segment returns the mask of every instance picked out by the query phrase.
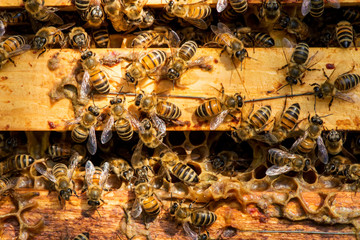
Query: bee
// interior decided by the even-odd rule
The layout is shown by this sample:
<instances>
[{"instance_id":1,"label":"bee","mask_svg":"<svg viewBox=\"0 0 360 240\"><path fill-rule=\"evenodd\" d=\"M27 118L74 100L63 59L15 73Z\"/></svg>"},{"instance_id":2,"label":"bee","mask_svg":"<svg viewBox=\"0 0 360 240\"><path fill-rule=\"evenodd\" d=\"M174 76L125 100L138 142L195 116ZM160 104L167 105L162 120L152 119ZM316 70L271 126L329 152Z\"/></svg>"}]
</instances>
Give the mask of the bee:
<instances>
[{"instance_id":1,"label":"bee","mask_svg":"<svg viewBox=\"0 0 360 240\"><path fill-rule=\"evenodd\" d=\"M342 137L341 133L335 130L331 130L327 135L325 139L325 145L329 154L333 155L337 155L344 150L343 145L345 141L346 140Z\"/></svg>"},{"instance_id":2,"label":"bee","mask_svg":"<svg viewBox=\"0 0 360 240\"><path fill-rule=\"evenodd\" d=\"M169 28L161 26L156 26L153 30L143 31L136 33L135 32L136 36L133 40L132 39L131 46L137 48L142 47L146 48L155 45L160 46L164 44L166 44L170 45L169 41L176 41L176 42L180 41L180 39L176 32Z\"/></svg>"},{"instance_id":3,"label":"bee","mask_svg":"<svg viewBox=\"0 0 360 240\"><path fill-rule=\"evenodd\" d=\"M144 179L148 179L148 174L149 170L152 170L149 164L149 160L143 157L142 156L142 152L143 144L145 144L141 141L139 141L132 155L131 160L131 164L134 170L135 174L138 178Z\"/></svg>"},{"instance_id":4,"label":"bee","mask_svg":"<svg viewBox=\"0 0 360 240\"><path fill-rule=\"evenodd\" d=\"M163 23L169 23L175 19L176 17L175 15L169 12L164 9L164 10L161 11L158 18L159 18L159 20Z\"/></svg>"},{"instance_id":5,"label":"bee","mask_svg":"<svg viewBox=\"0 0 360 240\"><path fill-rule=\"evenodd\" d=\"M215 213L211 211L197 208L197 209L192 208L192 206L190 203L189 207L181 207L182 203L178 203L176 202L171 204L170 209L170 215L174 217L177 221L181 222L186 233L190 236L192 236L192 239L196 239L197 234L192 230L191 229L189 225L190 224L196 227L204 227L208 226L212 224L216 221L217 217Z\"/></svg>"},{"instance_id":6,"label":"bee","mask_svg":"<svg viewBox=\"0 0 360 240\"><path fill-rule=\"evenodd\" d=\"M32 48L38 50L44 49L43 50L39 55L38 57L42 55L46 50L47 46L59 44L63 48L66 44L65 36L64 35L62 31L73 26L75 24L73 23L69 23L71 24L66 24L58 28L52 26L48 27L44 27L37 31L32 43Z\"/></svg>"},{"instance_id":7,"label":"bee","mask_svg":"<svg viewBox=\"0 0 360 240\"><path fill-rule=\"evenodd\" d=\"M85 167L85 178L87 185L87 189L88 205L89 205L93 207L98 207L100 204L100 200L103 201L101 198L103 189L103 187L107 179L109 172L109 163L105 162L102 167L103 168L98 167L94 167L93 163L91 161L87 161Z\"/></svg>"},{"instance_id":8,"label":"bee","mask_svg":"<svg viewBox=\"0 0 360 240\"><path fill-rule=\"evenodd\" d=\"M16 35L8 38L4 41L0 43L0 68L4 65L9 61L13 63L15 66L15 63L11 58L24 52L30 49L30 45L26 43L25 38L20 35Z\"/></svg>"},{"instance_id":9,"label":"bee","mask_svg":"<svg viewBox=\"0 0 360 240\"><path fill-rule=\"evenodd\" d=\"M279 18L281 14L281 5L280 1L276 0L262 0L262 4L259 11L259 16L260 20L264 22L266 24L274 24Z\"/></svg>"},{"instance_id":10,"label":"bee","mask_svg":"<svg viewBox=\"0 0 360 240\"><path fill-rule=\"evenodd\" d=\"M336 26L336 38L341 48L348 48L350 47L353 42L355 47L355 41L354 34L355 34L352 24L347 21L340 21Z\"/></svg>"},{"instance_id":11,"label":"bee","mask_svg":"<svg viewBox=\"0 0 360 240\"><path fill-rule=\"evenodd\" d=\"M325 168L325 172L326 174L330 174L338 177L343 178L346 180L355 181L357 185L358 184L360 179L360 164L355 163L354 165L349 158L338 155L334 156L326 166Z\"/></svg>"},{"instance_id":12,"label":"bee","mask_svg":"<svg viewBox=\"0 0 360 240\"><path fill-rule=\"evenodd\" d=\"M25 169L35 162L34 158L29 155L25 154L18 154L14 156L12 156L1 162L0 163L0 177L3 176L8 173L15 171L19 171Z\"/></svg>"},{"instance_id":13,"label":"bee","mask_svg":"<svg viewBox=\"0 0 360 240\"><path fill-rule=\"evenodd\" d=\"M59 9L55 8L47 7L44 6L45 2L45 0L23 0L24 2L24 6L26 11L35 19L42 22L48 22L51 24L56 24L60 25L64 23L61 17L60 18L57 14L53 13Z\"/></svg>"},{"instance_id":14,"label":"bee","mask_svg":"<svg viewBox=\"0 0 360 240\"><path fill-rule=\"evenodd\" d=\"M299 154L306 155L312 151L315 147L317 144L318 150L318 156L321 162L325 164L328 162L328 153L325 145L323 140L321 136L323 126L323 122L322 117L321 117L316 114L310 119L310 114L308 118L309 124L308 128L306 129L304 135L296 140L293 144L290 150L292 152L298 152Z\"/></svg>"},{"instance_id":15,"label":"bee","mask_svg":"<svg viewBox=\"0 0 360 240\"><path fill-rule=\"evenodd\" d=\"M254 45L257 47L264 47L269 48L274 46L275 44L275 42L273 38L269 35L265 33L261 32L251 32L250 34L249 32L249 37L254 41L253 45Z\"/></svg>"},{"instance_id":16,"label":"bee","mask_svg":"<svg viewBox=\"0 0 360 240\"><path fill-rule=\"evenodd\" d=\"M171 181L171 177L169 173L169 172L180 180L186 184L190 185L194 185L198 183L199 183L199 177L197 173L192 168L187 165L182 163L176 153L169 149L165 149L167 150L162 151L159 156L159 159L164 170L168 181L170 182Z\"/></svg>"},{"instance_id":17,"label":"bee","mask_svg":"<svg viewBox=\"0 0 360 240\"><path fill-rule=\"evenodd\" d=\"M235 111L238 111L243 105L243 97L239 93L235 93L233 97L225 94L225 90L222 84L220 90L221 94L221 98L212 98L203 103L195 109L195 116L201 119L210 119L210 130L216 130L225 119L227 115L229 115L236 119L237 118L231 114Z\"/></svg>"},{"instance_id":18,"label":"bee","mask_svg":"<svg viewBox=\"0 0 360 240\"><path fill-rule=\"evenodd\" d=\"M296 17L290 17L287 15L282 15L279 19L279 24L281 28L275 30L280 30L284 29L290 34L297 36L295 37L301 41L307 39L310 35L310 30L309 26L298 18Z\"/></svg>"},{"instance_id":19,"label":"bee","mask_svg":"<svg viewBox=\"0 0 360 240\"><path fill-rule=\"evenodd\" d=\"M108 29L105 27L103 28L101 28L93 30L93 38L95 43L97 47L102 48L106 48L110 46L110 42Z\"/></svg>"},{"instance_id":20,"label":"bee","mask_svg":"<svg viewBox=\"0 0 360 240\"><path fill-rule=\"evenodd\" d=\"M123 12L129 20L134 21L141 22L144 15L144 11L143 8L147 2L147 0L143 0L139 1L135 0L120 0L120 2L123 8Z\"/></svg>"},{"instance_id":21,"label":"bee","mask_svg":"<svg viewBox=\"0 0 360 240\"><path fill-rule=\"evenodd\" d=\"M139 128L139 137L144 144L149 148L155 148L162 144L163 138L166 132L166 130L164 131L158 131L153 127L152 123L148 118L144 118L141 122Z\"/></svg>"},{"instance_id":22,"label":"bee","mask_svg":"<svg viewBox=\"0 0 360 240\"><path fill-rule=\"evenodd\" d=\"M360 17L360 13L359 10L351 7L347 7L349 8L344 9L343 14L343 18L350 22L356 22L358 21Z\"/></svg>"},{"instance_id":23,"label":"bee","mask_svg":"<svg viewBox=\"0 0 360 240\"><path fill-rule=\"evenodd\" d=\"M228 5L228 1L229 1L230 4L234 12L235 12L238 14L242 14L246 12L248 8L248 2L247 0L218 0L216 8L218 10L216 11L220 13L224 11Z\"/></svg>"},{"instance_id":24,"label":"bee","mask_svg":"<svg viewBox=\"0 0 360 240\"><path fill-rule=\"evenodd\" d=\"M99 28L104 21L105 19L105 14L102 6L101 6L99 1L98 0L93 4L91 5L84 16L84 20L87 21L86 26L86 27L95 28Z\"/></svg>"},{"instance_id":25,"label":"bee","mask_svg":"<svg viewBox=\"0 0 360 240\"><path fill-rule=\"evenodd\" d=\"M73 28L72 28L69 34L69 41L72 46L72 47L77 48L80 50L81 50L84 48L89 48L90 46L90 38L86 31L81 27L75 27Z\"/></svg>"},{"instance_id":26,"label":"bee","mask_svg":"<svg viewBox=\"0 0 360 240\"><path fill-rule=\"evenodd\" d=\"M79 161L79 153L75 153L71 156L70 160L70 164L68 168L64 163L58 163L54 165L54 166L50 172L43 166L45 165L36 164L34 165L36 170L42 175L55 184L55 188L56 190L59 194L58 198L61 203L61 199L68 200L70 200L69 199L73 192L75 193L73 180L71 180L75 169Z\"/></svg>"},{"instance_id":27,"label":"bee","mask_svg":"<svg viewBox=\"0 0 360 240\"><path fill-rule=\"evenodd\" d=\"M132 63L127 67L125 75L125 80L130 83L134 83L136 87L137 83L147 77L152 78L150 75L151 74L158 70L165 62L166 58L166 54L164 51L160 50L152 50L145 55L141 56L139 60Z\"/></svg>"},{"instance_id":28,"label":"bee","mask_svg":"<svg viewBox=\"0 0 360 240\"><path fill-rule=\"evenodd\" d=\"M275 176L292 171L298 172L302 171L306 171L311 162L309 161L311 160L300 155L274 148L272 148L268 150L268 158L270 163L275 164L266 170L266 175L271 176Z\"/></svg>"},{"instance_id":29,"label":"bee","mask_svg":"<svg viewBox=\"0 0 360 240\"><path fill-rule=\"evenodd\" d=\"M85 233L82 233L76 236L73 240L89 240L89 233L87 232L83 232Z\"/></svg>"},{"instance_id":30,"label":"bee","mask_svg":"<svg viewBox=\"0 0 360 240\"><path fill-rule=\"evenodd\" d=\"M310 15L315 18L321 17L323 15L325 4L325 0L303 0L301 10L303 16L306 16L310 11ZM327 3L332 7L338 9L340 8L340 1L338 0L328 0Z\"/></svg>"},{"instance_id":31,"label":"bee","mask_svg":"<svg viewBox=\"0 0 360 240\"><path fill-rule=\"evenodd\" d=\"M93 155L96 153L97 147L95 128L95 126L97 123L97 117L100 115L99 108L95 106L89 106L86 112L82 114L83 115L79 117L73 121L68 122L67 125L76 124L77 124L73 129L71 133L72 140L77 143L81 143L88 139L87 144L87 148L91 155Z\"/></svg>"},{"instance_id":32,"label":"bee","mask_svg":"<svg viewBox=\"0 0 360 240\"><path fill-rule=\"evenodd\" d=\"M75 7L78 12L83 16L88 10L89 9L91 0L74 0Z\"/></svg>"},{"instance_id":33,"label":"bee","mask_svg":"<svg viewBox=\"0 0 360 240\"><path fill-rule=\"evenodd\" d=\"M302 79L306 71L311 71L317 69L311 69L316 63L308 67L309 63L314 59L318 52L316 52L313 56L309 58L309 46L305 43L302 42L297 44L294 48L291 43L288 39L284 38L283 41L284 46L287 47L289 52L294 49L293 53L291 54L290 63L284 51L284 53L287 62L288 63L278 70L281 70L287 67L287 75L285 79L287 83L281 87L276 91L278 91L286 86L290 85L291 89L291 95L292 93L292 86L297 84L299 82L303 85Z\"/></svg>"},{"instance_id":34,"label":"bee","mask_svg":"<svg viewBox=\"0 0 360 240\"><path fill-rule=\"evenodd\" d=\"M139 217L143 210L149 217L155 217L159 214L161 209L159 200L154 196L156 196L151 185L144 179L141 178L135 182L135 188L134 190L136 198L132 208L131 214L133 218L135 218Z\"/></svg>"},{"instance_id":35,"label":"bee","mask_svg":"<svg viewBox=\"0 0 360 240\"><path fill-rule=\"evenodd\" d=\"M7 191L13 188L15 188L16 184L17 184L18 178L9 178L4 177L0 178L0 196Z\"/></svg>"},{"instance_id":36,"label":"bee","mask_svg":"<svg viewBox=\"0 0 360 240\"><path fill-rule=\"evenodd\" d=\"M128 182L129 182L133 179L134 175L134 170L126 160L119 158L115 159L112 159L109 161L110 165L110 169L116 174L119 179L122 179Z\"/></svg>"},{"instance_id":37,"label":"bee","mask_svg":"<svg viewBox=\"0 0 360 240\"><path fill-rule=\"evenodd\" d=\"M354 66L351 70L341 74L337 76L337 73L342 71L342 67L346 67L348 65L341 65L345 63L340 63L338 68L336 67L329 77L326 73L323 68L324 77L326 77L326 81L322 84L314 83L310 85L315 87L313 88L314 92L315 98L323 99L327 97L331 97L329 104L329 110L335 97L348 102L355 103L354 99L344 92L350 91L355 88L360 82L360 75L352 73L350 73L354 68ZM336 77L335 81L332 80Z\"/></svg>"},{"instance_id":38,"label":"bee","mask_svg":"<svg viewBox=\"0 0 360 240\"><path fill-rule=\"evenodd\" d=\"M239 14L236 12L235 11L231 6L227 6L224 10L224 11L221 12L219 17L222 22L234 22L238 20Z\"/></svg>"},{"instance_id":39,"label":"bee","mask_svg":"<svg viewBox=\"0 0 360 240\"><path fill-rule=\"evenodd\" d=\"M211 25L211 30L215 33L216 37L215 37L214 41L223 47L222 54L225 50L231 57L231 58L235 58L239 60L242 63L245 58L248 57L248 53L244 46L243 42L236 37L228 27L224 24L220 22L219 22L217 26Z\"/></svg>"},{"instance_id":40,"label":"bee","mask_svg":"<svg viewBox=\"0 0 360 240\"><path fill-rule=\"evenodd\" d=\"M28 21L28 18L26 13L22 11L13 11L9 12L7 11L3 11L1 12L0 13L0 37L4 35L5 33L6 27L9 25L14 25L18 24L25 23Z\"/></svg>"},{"instance_id":41,"label":"bee","mask_svg":"<svg viewBox=\"0 0 360 240\"><path fill-rule=\"evenodd\" d=\"M234 176L235 171L236 167L249 167L247 166L249 165L244 162L245 159L241 159L236 152L232 151L227 151L225 150L215 155L211 156L209 162L210 162L212 167L215 171L220 173L224 175Z\"/></svg>"},{"instance_id":42,"label":"bee","mask_svg":"<svg viewBox=\"0 0 360 240\"><path fill-rule=\"evenodd\" d=\"M260 132L264 130L271 115L271 107L270 105L266 105L257 110L253 115L249 114L249 116L251 115L246 121L242 120L241 123L238 128L233 127L232 126L233 130L231 133L231 137L235 140L234 141L239 143L240 142L245 141L251 139L257 139Z\"/></svg>"},{"instance_id":43,"label":"bee","mask_svg":"<svg viewBox=\"0 0 360 240\"><path fill-rule=\"evenodd\" d=\"M285 112L286 101L281 116L280 121L275 121L274 126L271 132L265 134L266 142L271 145L274 145L280 143L287 138L291 136L292 136L293 132L292 132L294 128L298 125L298 121L301 109L299 103L296 103L292 104Z\"/></svg>"},{"instance_id":44,"label":"bee","mask_svg":"<svg viewBox=\"0 0 360 240\"><path fill-rule=\"evenodd\" d=\"M107 16L107 17L110 21L118 19L117 18L117 16L119 16L121 12L122 8L120 1L116 0L102 0L102 4L104 5L104 10Z\"/></svg>"},{"instance_id":45,"label":"bee","mask_svg":"<svg viewBox=\"0 0 360 240\"><path fill-rule=\"evenodd\" d=\"M128 141L132 139L133 133L133 128L132 123L134 122L135 126L140 124L136 124L137 120L128 113L125 107L125 98L116 97L110 101L110 110L111 108L110 116L108 121L105 125L101 137L101 143L104 144L108 142L112 137L112 132L113 126L116 131L118 135L123 141Z\"/></svg>"},{"instance_id":46,"label":"bee","mask_svg":"<svg viewBox=\"0 0 360 240\"><path fill-rule=\"evenodd\" d=\"M100 62L96 59L95 55L96 54L91 51L86 51L81 54L81 59L80 61L84 70L84 72L81 89L80 91L86 96L89 88L89 82L91 82L94 88L101 94L107 94L110 90L110 86L109 82L108 77L104 71L100 68Z\"/></svg>"},{"instance_id":47,"label":"bee","mask_svg":"<svg viewBox=\"0 0 360 240\"><path fill-rule=\"evenodd\" d=\"M70 144L61 143L59 144L55 144L49 145L48 149L48 153L51 158L53 159L66 158L71 156L73 152L73 151Z\"/></svg>"},{"instance_id":48,"label":"bee","mask_svg":"<svg viewBox=\"0 0 360 240\"><path fill-rule=\"evenodd\" d=\"M208 25L207 24L203 19L211 15L211 9L210 5L205 2L204 0L196 3L188 4L183 4L179 3L179 0L170 0L167 6L166 7L166 11L167 11L171 14L186 21L200 29L207 29Z\"/></svg>"}]
</instances>

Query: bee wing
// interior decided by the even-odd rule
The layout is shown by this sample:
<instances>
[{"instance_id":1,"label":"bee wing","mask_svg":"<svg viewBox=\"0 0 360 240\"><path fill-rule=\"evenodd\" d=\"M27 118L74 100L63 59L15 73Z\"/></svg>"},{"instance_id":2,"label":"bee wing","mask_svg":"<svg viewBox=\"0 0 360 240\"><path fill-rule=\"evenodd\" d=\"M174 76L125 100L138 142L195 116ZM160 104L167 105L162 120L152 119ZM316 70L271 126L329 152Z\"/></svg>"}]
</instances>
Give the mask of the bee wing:
<instances>
[{"instance_id":1,"label":"bee wing","mask_svg":"<svg viewBox=\"0 0 360 240\"><path fill-rule=\"evenodd\" d=\"M322 163L327 164L329 159L328 158L328 153L322 137L320 135L317 139L318 152L318 156L319 158Z\"/></svg>"},{"instance_id":2,"label":"bee wing","mask_svg":"<svg viewBox=\"0 0 360 240\"><path fill-rule=\"evenodd\" d=\"M228 4L228 1L226 0L218 0L217 3L216 8L219 13L225 10Z\"/></svg>"},{"instance_id":3,"label":"bee wing","mask_svg":"<svg viewBox=\"0 0 360 240\"><path fill-rule=\"evenodd\" d=\"M150 115L151 118L153 122L155 127L157 128L159 132L159 136L164 136L166 133L166 126L165 121L158 117L156 113L154 112L153 111Z\"/></svg>"},{"instance_id":4,"label":"bee wing","mask_svg":"<svg viewBox=\"0 0 360 240\"><path fill-rule=\"evenodd\" d=\"M29 44L25 44L20 48L15 50L9 53L9 56L10 58L21 54L31 49L31 45Z\"/></svg>"},{"instance_id":5,"label":"bee wing","mask_svg":"<svg viewBox=\"0 0 360 240\"><path fill-rule=\"evenodd\" d=\"M230 38L224 36L223 34L225 33L233 35L229 28L224 24L220 22L219 21L218 26L210 25L212 31L227 45L229 46L231 45Z\"/></svg>"},{"instance_id":6,"label":"bee wing","mask_svg":"<svg viewBox=\"0 0 360 240\"><path fill-rule=\"evenodd\" d=\"M68 23L63 25L59 27L58 28L59 31L61 31L72 27L77 23L73 22L72 23Z\"/></svg>"},{"instance_id":7,"label":"bee wing","mask_svg":"<svg viewBox=\"0 0 360 240\"><path fill-rule=\"evenodd\" d=\"M16 177L9 179L9 180L5 187L1 189L0 194L0 195L4 193L6 191L10 189L15 187L19 178L17 177Z\"/></svg>"},{"instance_id":8,"label":"bee wing","mask_svg":"<svg viewBox=\"0 0 360 240\"><path fill-rule=\"evenodd\" d=\"M139 217L142 212L142 207L138 199L135 199L135 201L132 207L131 212L132 213L130 213L133 218L135 218Z\"/></svg>"},{"instance_id":9,"label":"bee wing","mask_svg":"<svg viewBox=\"0 0 360 240\"><path fill-rule=\"evenodd\" d=\"M65 126L69 126L72 125L77 124L81 121L82 117L83 116L80 116L75 119L66 121L65 124Z\"/></svg>"},{"instance_id":10,"label":"bee wing","mask_svg":"<svg viewBox=\"0 0 360 240\"><path fill-rule=\"evenodd\" d=\"M114 117L111 115L109 118L109 119L105 125L103 131L101 135L101 143L104 144L108 142L112 137L112 128L114 124Z\"/></svg>"},{"instance_id":11,"label":"bee wing","mask_svg":"<svg viewBox=\"0 0 360 240\"><path fill-rule=\"evenodd\" d=\"M285 38L283 38L282 41L282 48L284 52L284 53L287 63L289 63L295 47L295 44L290 41L289 39Z\"/></svg>"},{"instance_id":12,"label":"bee wing","mask_svg":"<svg viewBox=\"0 0 360 240\"><path fill-rule=\"evenodd\" d=\"M3 21L1 19L0 21L0 37L2 37L5 33L5 29L6 27Z\"/></svg>"},{"instance_id":13,"label":"bee wing","mask_svg":"<svg viewBox=\"0 0 360 240\"><path fill-rule=\"evenodd\" d=\"M196 27L200 29L204 29L203 30L207 29L208 26L206 22L202 19L186 18L184 18L184 20L190 23Z\"/></svg>"},{"instance_id":14,"label":"bee wing","mask_svg":"<svg viewBox=\"0 0 360 240\"><path fill-rule=\"evenodd\" d=\"M227 109L223 111L219 114L211 119L210 124L210 130L214 130L217 129L220 125L225 119L229 112L229 110Z\"/></svg>"},{"instance_id":15,"label":"bee wing","mask_svg":"<svg viewBox=\"0 0 360 240\"><path fill-rule=\"evenodd\" d=\"M303 0L301 8L301 12L303 16L305 16L310 12L311 8L311 0Z\"/></svg>"},{"instance_id":16,"label":"bee wing","mask_svg":"<svg viewBox=\"0 0 360 240\"><path fill-rule=\"evenodd\" d=\"M96 127L92 126L89 131L89 137L87 143L87 148L91 155L95 155L96 151L97 151L97 147L96 136L95 128Z\"/></svg>"},{"instance_id":17,"label":"bee wing","mask_svg":"<svg viewBox=\"0 0 360 240\"><path fill-rule=\"evenodd\" d=\"M86 183L88 187L92 185L93 183L93 176L95 172L95 168L93 164L89 159L86 163L85 168L85 177Z\"/></svg>"},{"instance_id":18,"label":"bee wing","mask_svg":"<svg viewBox=\"0 0 360 240\"><path fill-rule=\"evenodd\" d=\"M180 37L178 35L174 30L170 29L169 30L169 44L171 47L178 48L181 41Z\"/></svg>"},{"instance_id":19,"label":"bee wing","mask_svg":"<svg viewBox=\"0 0 360 240\"><path fill-rule=\"evenodd\" d=\"M272 166L266 170L266 175L271 176L275 176L288 172L292 169L291 167L287 165L281 166L274 165Z\"/></svg>"},{"instance_id":20,"label":"bee wing","mask_svg":"<svg viewBox=\"0 0 360 240\"><path fill-rule=\"evenodd\" d=\"M74 152L71 157L70 160L70 164L68 170L68 178L71 179L75 169L78 164L78 163L80 159L80 154L78 152Z\"/></svg>"},{"instance_id":21,"label":"bee wing","mask_svg":"<svg viewBox=\"0 0 360 240\"><path fill-rule=\"evenodd\" d=\"M64 24L64 22L61 17L56 14L53 12L49 12L50 16L50 21L52 24L56 24L59 25Z\"/></svg>"},{"instance_id":22,"label":"bee wing","mask_svg":"<svg viewBox=\"0 0 360 240\"><path fill-rule=\"evenodd\" d=\"M290 152L294 152L295 150L302 140L304 140L307 136L307 130L303 136L298 138L293 144L290 149Z\"/></svg>"},{"instance_id":23,"label":"bee wing","mask_svg":"<svg viewBox=\"0 0 360 240\"><path fill-rule=\"evenodd\" d=\"M85 98L89 95L90 91L90 77L89 72L85 70L84 72L82 81L80 89L80 97L81 99Z\"/></svg>"},{"instance_id":24,"label":"bee wing","mask_svg":"<svg viewBox=\"0 0 360 240\"><path fill-rule=\"evenodd\" d=\"M349 94L338 91L336 91L334 97L338 98L351 103L355 103L354 99L349 95Z\"/></svg>"},{"instance_id":25,"label":"bee wing","mask_svg":"<svg viewBox=\"0 0 360 240\"><path fill-rule=\"evenodd\" d=\"M107 162L106 161L103 165L103 170L100 176L99 182L99 186L102 188L104 184L105 183L107 178L109 174L109 163Z\"/></svg>"},{"instance_id":26,"label":"bee wing","mask_svg":"<svg viewBox=\"0 0 360 240\"><path fill-rule=\"evenodd\" d=\"M130 121L132 125L136 127L136 129L139 129L141 126L141 124L139 120L131 114L132 113L127 112L126 117Z\"/></svg>"},{"instance_id":27,"label":"bee wing","mask_svg":"<svg viewBox=\"0 0 360 240\"><path fill-rule=\"evenodd\" d=\"M338 9L340 8L340 1L338 0L327 0L327 3L332 7Z\"/></svg>"},{"instance_id":28,"label":"bee wing","mask_svg":"<svg viewBox=\"0 0 360 240\"><path fill-rule=\"evenodd\" d=\"M39 173L51 181L55 183L56 181L56 179L53 174L47 171L46 167L42 164L35 164L34 166L38 173Z\"/></svg>"},{"instance_id":29,"label":"bee wing","mask_svg":"<svg viewBox=\"0 0 360 240\"><path fill-rule=\"evenodd\" d=\"M193 61L189 62L187 67L190 68L200 66L198 67L206 66L210 65L210 62L212 62L214 58L211 56L203 56L198 58Z\"/></svg>"},{"instance_id":30,"label":"bee wing","mask_svg":"<svg viewBox=\"0 0 360 240\"><path fill-rule=\"evenodd\" d=\"M141 160L141 155L142 151L143 143L140 139L135 149L131 158L131 164L134 168L135 163L137 163L140 158Z\"/></svg>"},{"instance_id":31,"label":"bee wing","mask_svg":"<svg viewBox=\"0 0 360 240\"><path fill-rule=\"evenodd\" d=\"M183 228L187 235L193 239L194 240L198 239L198 234L191 229L188 223L189 222L184 222L183 224Z\"/></svg>"}]
</instances>

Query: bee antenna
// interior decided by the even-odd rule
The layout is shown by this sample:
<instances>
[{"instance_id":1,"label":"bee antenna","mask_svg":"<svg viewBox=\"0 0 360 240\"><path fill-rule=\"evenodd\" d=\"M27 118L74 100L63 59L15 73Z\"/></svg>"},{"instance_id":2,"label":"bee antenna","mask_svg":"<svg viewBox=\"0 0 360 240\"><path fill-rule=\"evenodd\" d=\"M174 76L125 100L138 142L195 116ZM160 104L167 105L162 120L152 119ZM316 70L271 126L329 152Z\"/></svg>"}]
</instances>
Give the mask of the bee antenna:
<instances>
[{"instance_id":1,"label":"bee antenna","mask_svg":"<svg viewBox=\"0 0 360 240\"><path fill-rule=\"evenodd\" d=\"M319 118L324 118L332 115L334 114L327 114L329 115L319 116Z\"/></svg>"},{"instance_id":2,"label":"bee antenna","mask_svg":"<svg viewBox=\"0 0 360 240\"><path fill-rule=\"evenodd\" d=\"M275 92L277 92L283 88L291 84L288 84L290 83L286 84L277 89Z\"/></svg>"},{"instance_id":3,"label":"bee antenna","mask_svg":"<svg viewBox=\"0 0 360 240\"><path fill-rule=\"evenodd\" d=\"M99 212L97 208L96 209L96 210L100 217L102 217Z\"/></svg>"}]
</instances>

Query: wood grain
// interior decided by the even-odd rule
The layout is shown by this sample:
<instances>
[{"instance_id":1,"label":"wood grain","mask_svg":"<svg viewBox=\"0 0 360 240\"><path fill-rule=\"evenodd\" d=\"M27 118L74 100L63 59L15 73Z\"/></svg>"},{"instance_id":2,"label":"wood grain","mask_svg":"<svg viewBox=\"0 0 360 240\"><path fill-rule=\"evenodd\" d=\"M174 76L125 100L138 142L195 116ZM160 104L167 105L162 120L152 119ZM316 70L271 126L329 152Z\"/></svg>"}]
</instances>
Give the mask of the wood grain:
<instances>
[{"instance_id":1,"label":"wood grain","mask_svg":"<svg viewBox=\"0 0 360 240\"><path fill-rule=\"evenodd\" d=\"M60 67L54 71L50 71L47 66L48 59L60 50L52 49L37 59L38 54L30 51L20 56L14 58L16 67L10 63L6 64L0 72L0 130L23 130L27 131L66 130L63 121L75 118L69 100L64 99L52 104L48 95L51 88L63 78L71 74L72 70L80 56L79 52L69 49L64 49L59 53ZM189 87L185 90L175 88L170 94L175 95L206 97L206 98L219 96L220 82L224 85L226 94L238 92L245 96L247 100L251 99L276 96L290 93L288 86L277 93L268 93L285 84L285 70L279 71L277 69L286 63L281 47L271 49L255 49L255 53L250 52L251 57L257 59L247 59L243 65L243 70L237 69L240 75L234 69L233 64L226 53L219 57L220 49L199 49L195 57L206 56L214 56L213 71L207 72L197 69L193 69L186 72L181 79L181 83ZM322 115L333 114L324 119L326 128L330 129L335 128L349 130L360 130L360 105L356 103L350 103L335 99L330 112L328 108L329 99L317 101L317 114ZM178 126L168 129L177 131L192 130L209 130L208 124L199 124L193 113L198 105L204 102L198 99L189 99L170 97L167 100L179 106L182 111L181 121L191 121L191 125L182 127ZM321 52L324 56L315 67L321 69L328 63L336 64L344 59L351 69L351 65L360 60L356 50L334 48L322 49L314 48L309 52L312 54L317 51ZM120 78L124 75L124 69L128 62L124 61L110 69L105 69L110 76L111 92L118 92L123 85L123 92L134 91L133 87ZM311 83L321 83L325 81L322 71L312 71L307 73L304 79L305 85L294 86L294 93L303 93L312 91ZM299 118L306 118L309 114L314 115L314 96L303 96L288 99L288 104L299 102L302 110ZM140 88L150 93L154 90L161 92L172 89L172 83L168 81L155 82L150 80L140 83ZM271 104L273 116L283 108L284 99L274 100L254 103L256 109L262 105ZM118 53L127 55L133 52L129 49L94 49L98 56L106 55L114 51ZM108 105L112 96L105 97L97 96L95 100L97 105L101 107ZM230 118L226 120L217 130L229 130ZM244 118L252 108L252 104L246 103L243 109ZM360 88L356 87L351 93L360 96ZM133 106L132 97L127 97L127 103ZM54 123L56 127L52 129L50 122ZM357 63L354 72L358 72ZM329 74L331 70L327 70Z\"/></svg>"}]
</instances>

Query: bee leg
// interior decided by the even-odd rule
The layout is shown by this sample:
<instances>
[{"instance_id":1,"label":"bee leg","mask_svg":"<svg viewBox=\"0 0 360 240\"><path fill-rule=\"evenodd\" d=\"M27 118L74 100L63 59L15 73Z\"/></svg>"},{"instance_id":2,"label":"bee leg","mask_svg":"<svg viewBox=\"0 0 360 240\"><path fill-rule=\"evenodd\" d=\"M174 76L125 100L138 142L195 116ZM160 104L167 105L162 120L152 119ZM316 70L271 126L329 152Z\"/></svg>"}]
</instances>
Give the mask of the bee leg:
<instances>
[{"instance_id":1,"label":"bee leg","mask_svg":"<svg viewBox=\"0 0 360 240\"><path fill-rule=\"evenodd\" d=\"M288 67L289 64L287 64L282 67L277 70L279 70L286 69L284 68Z\"/></svg>"},{"instance_id":2,"label":"bee leg","mask_svg":"<svg viewBox=\"0 0 360 240\"><path fill-rule=\"evenodd\" d=\"M226 46L221 50L220 55L221 58L222 53L225 52L226 48Z\"/></svg>"},{"instance_id":3,"label":"bee leg","mask_svg":"<svg viewBox=\"0 0 360 240\"><path fill-rule=\"evenodd\" d=\"M16 65L14 61L10 58L8 58L9 61L14 64L15 68L16 66Z\"/></svg>"},{"instance_id":4,"label":"bee leg","mask_svg":"<svg viewBox=\"0 0 360 240\"><path fill-rule=\"evenodd\" d=\"M42 52L39 54L37 58L39 58L42 54L46 52L46 48L44 48Z\"/></svg>"},{"instance_id":5,"label":"bee leg","mask_svg":"<svg viewBox=\"0 0 360 240\"><path fill-rule=\"evenodd\" d=\"M334 97L332 97L329 103L329 111L330 111L332 103L334 99Z\"/></svg>"}]
</instances>

